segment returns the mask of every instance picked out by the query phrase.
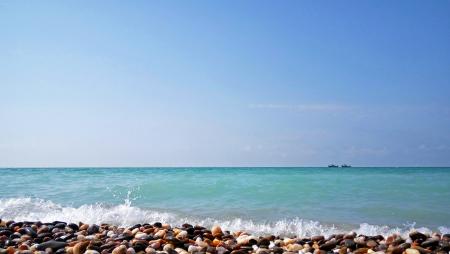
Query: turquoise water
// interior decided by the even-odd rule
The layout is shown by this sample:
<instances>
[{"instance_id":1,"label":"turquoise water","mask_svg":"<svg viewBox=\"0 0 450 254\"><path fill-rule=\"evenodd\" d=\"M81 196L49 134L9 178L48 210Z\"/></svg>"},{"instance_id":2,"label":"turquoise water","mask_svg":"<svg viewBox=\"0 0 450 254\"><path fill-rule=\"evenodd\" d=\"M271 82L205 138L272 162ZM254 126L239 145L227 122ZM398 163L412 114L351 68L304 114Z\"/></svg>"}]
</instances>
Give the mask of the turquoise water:
<instances>
[{"instance_id":1,"label":"turquoise water","mask_svg":"<svg viewBox=\"0 0 450 254\"><path fill-rule=\"evenodd\" d=\"M50 169L40 168L36 169L0 169L2 186L0 190L0 218L22 220L64 220L94 222L106 222L126 225L151 220L180 224L184 222L210 224L219 223L232 230L242 228L253 231L300 234L329 233L353 229L379 233L423 227L433 230L447 231L450 226L450 168L70 168Z\"/></svg>"}]
</instances>

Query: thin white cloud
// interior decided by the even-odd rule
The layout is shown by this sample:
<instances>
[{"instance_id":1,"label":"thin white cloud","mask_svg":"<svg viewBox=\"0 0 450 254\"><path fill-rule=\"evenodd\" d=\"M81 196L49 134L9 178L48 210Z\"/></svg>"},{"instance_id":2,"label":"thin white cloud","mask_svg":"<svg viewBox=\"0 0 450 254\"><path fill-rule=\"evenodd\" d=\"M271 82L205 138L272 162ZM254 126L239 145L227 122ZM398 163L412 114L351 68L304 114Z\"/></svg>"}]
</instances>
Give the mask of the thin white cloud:
<instances>
[{"instance_id":1,"label":"thin white cloud","mask_svg":"<svg viewBox=\"0 0 450 254\"><path fill-rule=\"evenodd\" d=\"M249 108L255 109L259 109L282 110L289 110L303 112L336 112L347 111L352 109L352 107L346 105L332 104L272 104L268 103L270 104L251 104L250 103Z\"/></svg>"}]
</instances>

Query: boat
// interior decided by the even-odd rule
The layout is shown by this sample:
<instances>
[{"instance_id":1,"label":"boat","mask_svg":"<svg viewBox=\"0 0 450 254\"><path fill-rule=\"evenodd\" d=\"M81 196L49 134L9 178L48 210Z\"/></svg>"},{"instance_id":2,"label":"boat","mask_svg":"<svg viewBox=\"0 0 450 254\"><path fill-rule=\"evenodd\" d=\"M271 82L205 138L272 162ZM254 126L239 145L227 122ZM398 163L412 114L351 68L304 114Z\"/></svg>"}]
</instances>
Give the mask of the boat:
<instances>
[{"instance_id":1,"label":"boat","mask_svg":"<svg viewBox=\"0 0 450 254\"><path fill-rule=\"evenodd\" d=\"M327 166L331 168L336 168L340 166L334 164L330 164L330 165Z\"/></svg>"},{"instance_id":2,"label":"boat","mask_svg":"<svg viewBox=\"0 0 450 254\"><path fill-rule=\"evenodd\" d=\"M351 167L351 165L343 164L341 166L342 168L346 168Z\"/></svg>"}]
</instances>

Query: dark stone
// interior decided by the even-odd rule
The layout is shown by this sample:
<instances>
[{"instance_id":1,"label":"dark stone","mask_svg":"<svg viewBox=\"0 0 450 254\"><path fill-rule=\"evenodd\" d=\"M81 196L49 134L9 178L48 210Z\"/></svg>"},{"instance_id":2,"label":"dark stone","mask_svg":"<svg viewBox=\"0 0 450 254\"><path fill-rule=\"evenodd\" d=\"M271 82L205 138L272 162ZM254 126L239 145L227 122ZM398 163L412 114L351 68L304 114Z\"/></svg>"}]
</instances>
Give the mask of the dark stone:
<instances>
[{"instance_id":1,"label":"dark stone","mask_svg":"<svg viewBox=\"0 0 450 254\"><path fill-rule=\"evenodd\" d=\"M356 243L351 239L345 239L344 242L344 246L352 250L356 249Z\"/></svg>"},{"instance_id":2,"label":"dark stone","mask_svg":"<svg viewBox=\"0 0 450 254\"><path fill-rule=\"evenodd\" d=\"M427 238L428 237L424 234L417 231L413 232L412 231L409 235L409 236L413 241L417 241L421 242L426 240Z\"/></svg>"},{"instance_id":3,"label":"dark stone","mask_svg":"<svg viewBox=\"0 0 450 254\"><path fill-rule=\"evenodd\" d=\"M52 222L53 225L60 224L68 225L66 224L68 223L61 221L56 221Z\"/></svg>"},{"instance_id":4,"label":"dark stone","mask_svg":"<svg viewBox=\"0 0 450 254\"><path fill-rule=\"evenodd\" d=\"M274 254L282 254L284 251L281 247L275 246L272 250Z\"/></svg>"},{"instance_id":5,"label":"dark stone","mask_svg":"<svg viewBox=\"0 0 450 254\"><path fill-rule=\"evenodd\" d=\"M442 250L446 252L450 252L450 243L447 241L440 241L439 245L439 249Z\"/></svg>"},{"instance_id":6,"label":"dark stone","mask_svg":"<svg viewBox=\"0 0 450 254\"><path fill-rule=\"evenodd\" d=\"M11 240L16 239L16 238L20 238L21 236L21 234L17 232L14 233L9 236L10 241Z\"/></svg>"},{"instance_id":7,"label":"dark stone","mask_svg":"<svg viewBox=\"0 0 450 254\"><path fill-rule=\"evenodd\" d=\"M57 251L58 249L65 248L66 245L68 245L64 242L57 241L53 240L48 240L50 241L47 241L38 245L37 245L36 249L39 250L43 250L43 252L46 248L50 248L54 251Z\"/></svg>"},{"instance_id":8,"label":"dark stone","mask_svg":"<svg viewBox=\"0 0 450 254\"><path fill-rule=\"evenodd\" d=\"M248 241L248 245L252 246L257 244L257 240L252 238Z\"/></svg>"},{"instance_id":9,"label":"dark stone","mask_svg":"<svg viewBox=\"0 0 450 254\"><path fill-rule=\"evenodd\" d=\"M186 229L188 228L192 228L194 227L190 224L186 223L181 226Z\"/></svg>"},{"instance_id":10,"label":"dark stone","mask_svg":"<svg viewBox=\"0 0 450 254\"><path fill-rule=\"evenodd\" d=\"M336 247L337 243L337 241L335 240L331 240L319 246L320 249L325 251L329 251L334 249Z\"/></svg>"},{"instance_id":11,"label":"dark stone","mask_svg":"<svg viewBox=\"0 0 450 254\"><path fill-rule=\"evenodd\" d=\"M20 227L24 226L23 225L23 222L14 222L10 224L9 223L9 228L12 229L17 226Z\"/></svg>"},{"instance_id":12,"label":"dark stone","mask_svg":"<svg viewBox=\"0 0 450 254\"><path fill-rule=\"evenodd\" d=\"M4 236L10 236L12 233L12 231L8 230L4 229L6 230L1 230L0 232L0 236L6 235Z\"/></svg>"},{"instance_id":13,"label":"dark stone","mask_svg":"<svg viewBox=\"0 0 450 254\"><path fill-rule=\"evenodd\" d=\"M99 232L99 226L95 224L92 224L88 227L87 232L90 236L91 235Z\"/></svg>"},{"instance_id":14,"label":"dark stone","mask_svg":"<svg viewBox=\"0 0 450 254\"><path fill-rule=\"evenodd\" d=\"M52 233L47 232L45 233L41 233L37 235L38 238L42 238L42 239L46 237L51 237L52 235Z\"/></svg>"},{"instance_id":15,"label":"dark stone","mask_svg":"<svg viewBox=\"0 0 450 254\"><path fill-rule=\"evenodd\" d=\"M72 229L72 230L77 231L79 230L79 226L73 223L71 223L66 226Z\"/></svg>"},{"instance_id":16,"label":"dark stone","mask_svg":"<svg viewBox=\"0 0 450 254\"><path fill-rule=\"evenodd\" d=\"M337 240L340 240L344 238L344 234L337 234L337 236L336 234L334 238Z\"/></svg>"},{"instance_id":17,"label":"dark stone","mask_svg":"<svg viewBox=\"0 0 450 254\"><path fill-rule=\"evenodd\" d=\"M115 247L117 245L113 242L109 242L109 243L104 244L100 246L100 249L103 250L107 250Z\"/></svg>"},{"instance_id":18,"label":"dark stone","mask_svg":"<svg viewBox=\"0 0 450 254\"><path fill-rule=\"evenodd\" d=\"M421 243L421 245L423 248L434 247L438 246L439 244L439 240L437 239L431 238Z\"/></svg>"},{"instance_id":19,"label":"dark stone","mask_svg":"<svg viewBox=\"0 0 450 254\"><path fill-rule=\"evenodd\" d=\"M193 236L195 231L196 230L192 227L188 228L186 230L188 234L189 235Z\"/></svg>"},{"instance_id":20,"label":"dark stone","mask_svg":"<svg viewBox=\"0 0 450 254\"><path fill-rule=\"evenodd\" d=\"M381 244L379 245L373 250L377 251L381 251L386 252L386 251L388 247L386 244Z\"/></svg>"},{"instance_id":21,"label":"dark stone","mask_svg":"<svg viewBox=\"0 0 450 254\"><path fill-rule=\"evenodd\" d=\"M135 242L132 246L133 248L136 252L136 253L140 251L145 251L146 247L147 249L148 243L145 241L137 241L139 242Z\"/></svg>"},{"instance_id":22,"label":"dark stone","mask_svg":"<svg viewBox=\"0 0 450 254\"><path fill-rule=\"evenodd\" d=\"M182 247L184 245L184 241L182 241L178 239L177 238L172 236L169 236L164 239L175 246L173 247Z\"/></svg>"},{"instance_id":23,"label":"dark stone","mask_svg":"<svg viewBox=\"0 0 450 254\"><path fill-rule=\"evenodd\" d=\"M356 233L352 232L354 233L352 233L344 235L344 239L354 239L356 237Z\"/></svg>"},{"instance_id":24,"label":"dark stone","mask_svg":"<svg viewBox=\"0 0 450 254\"><path fill-rule=\"evenodd\" d=\"M133 237L133 236L126 234L120 234L119 236L114 239L114 240L118 241L122 241L124 240L128 241L134 238Z\"/></svg>"},{"instance_id":25,"label":"dark stone","mask_svg":"<svg viewBox=\"0 0 450 254\"><path fill-rule=\"evenodd\" d=\"M64 229L66 226L66 224L64 223L56 223L54 226L54 228Z\"/></svg>"},{"instance_id":26,"label":"dark stone","mask_svg":"<svg viewBox=\"0 0 450 254\"><path fill-rule=\"evenodd\" d=\"M158 222L155 222L153 225L153 226L158 228L162 228L162 223Z\"/></svg>"},{"instance_id":27,"label":"dark stone","mask_svg":"<svg viewBox=\"0 0 450 254\"><path fill-rule=\"evenodd\" d=\"M139 228L143 225L139 224L137 224L133 226L128 229L132 231L134 229Z\"/></svg>"},{"instance_id":28,"label":"dark stone","mask_svg":"<svg viewBox=\"0 0 450 254\"><path fill-rule=\"evenodd\" d=\"M31 236L33 238L37 237L37 233L36 232L33 228L29 227L25 227L24 229L25 229L27 235Z\"/></svg>"},{"instance_id":29,"label":"dark stone","mask_svg":"<svg viewBox=\"0 0 450 254\"><path fill-rule=\"evenodd\" d=\"M265 246L267 248L270 244L270 240L266 238L262 238L261 240L260 238L259 245L260 247Z\"/></svg>"},{"instance_id":30,"label":"dark stone","mask_svg":"<svg viewBox=\"0 0 450 254\"><path fill-rule=\"evenodd\" d=\"M319 242L325 240L324 236L320 235L319 236L315 236L311 237L311 240L317 242Z\"/></svg>"}]
</instances>

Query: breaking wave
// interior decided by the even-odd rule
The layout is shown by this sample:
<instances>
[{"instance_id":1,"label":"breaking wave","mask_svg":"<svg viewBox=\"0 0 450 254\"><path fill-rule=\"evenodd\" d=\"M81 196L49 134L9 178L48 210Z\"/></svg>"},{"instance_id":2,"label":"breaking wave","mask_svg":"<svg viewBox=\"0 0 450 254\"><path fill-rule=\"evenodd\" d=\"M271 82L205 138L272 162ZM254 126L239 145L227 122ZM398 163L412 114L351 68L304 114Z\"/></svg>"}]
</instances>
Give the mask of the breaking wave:
<instances>
[{"instance_id":1,"label":"breaking wave","mask_svg":"<svg viewBox=\"0 0 450 254\"><path fill-rule=\"evenodd\" d=\"M122 226L131 226L140 223L148 223L161 222L176 226L186 223L194 224L209 227L213 225L219 225L226 230L235 231L241 230L258 235L270 234L279 235L293 235L302 236L323 235L327 236L331 234L353 231L359 234L370 235L376 235L380 234L386 236L395 233L403 235L407 235L411 230L418 230L422 232L432 232L427 228L414 228L414 224L410 225L406 225L402 228L376 225L371 225L366 223L362 224L357 228L349 229L340 228L333 225L325 225L316 221L306 220L298 218L292 219L285 219L277 221L262 223L257 223L251 220L236 218L229 220L223 220L211 218L199 218L179 215L171 212L164 212L140 208L132 205L128 197L123 204L112 206L100 203L94 204L86 204L78 207L64 206L48 200L24 197L25 198L14 198L0 199L0 218L5 220L26 221L39 221L46 222L57 221L93 223L99 224L106 223ZM438 230L442 233L450 233L450 229L445 227L439 227Z\"/></svg>"}]
</instances>

